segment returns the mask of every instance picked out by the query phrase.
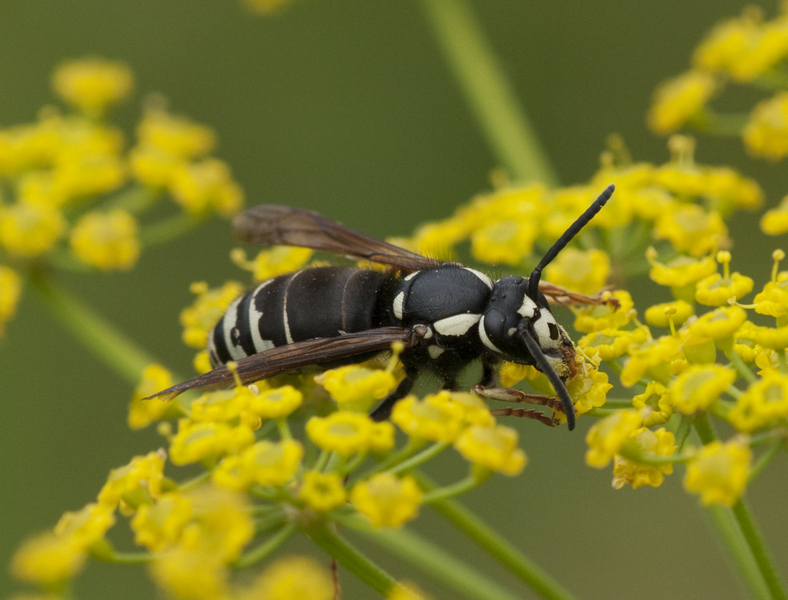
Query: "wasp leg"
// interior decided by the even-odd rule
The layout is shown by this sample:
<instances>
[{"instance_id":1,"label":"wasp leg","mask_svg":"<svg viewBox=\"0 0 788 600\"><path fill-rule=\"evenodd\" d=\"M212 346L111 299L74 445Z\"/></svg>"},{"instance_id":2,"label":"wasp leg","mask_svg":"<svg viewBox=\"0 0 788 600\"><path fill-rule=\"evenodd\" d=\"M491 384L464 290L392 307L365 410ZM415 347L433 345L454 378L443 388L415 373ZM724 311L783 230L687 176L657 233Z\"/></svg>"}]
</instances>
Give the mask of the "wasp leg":
<instances>
[{"instance_id":1,"label":"wasp leg","mask_svg":"<svg viewBox=\"0 0 788 600\"><path fill-rule=\"evenodd\" d=\"M411 390L415 382L417 371L406 371L406 376L398 385L369 415L372 420L378 422L386 420L390 417L394 404L399 400L405 397Z\"/></svg>"},{"instance_id":2,"label":"wasp leg","mask_svg":"<svg viewBox=\"0 0 788 600\"><path fill-rule=\"evenodd\" d=\"M535 404L536 405L545 406L558 411L563 412L561 402L559 398L553 396L538 394L527 394L520 390L509 388L501 388L497 387L489 388L479 384L471 388L471 392L485 399L492 399L506 402Z\"/></svg>"},{"instance_id":3,"label":"wasp leg","mask_svg":"<svg viewBox=\"0 0 788 600\"><path fill-rule=\"evenodd\" d=\"M557 425L558 421L553 419L534 409L515 408L505 407L506 408L492 409L490 411L493 416L509 416L527 418L536 420L548 426L553 427Z\"/></svg>"}]
</instances>

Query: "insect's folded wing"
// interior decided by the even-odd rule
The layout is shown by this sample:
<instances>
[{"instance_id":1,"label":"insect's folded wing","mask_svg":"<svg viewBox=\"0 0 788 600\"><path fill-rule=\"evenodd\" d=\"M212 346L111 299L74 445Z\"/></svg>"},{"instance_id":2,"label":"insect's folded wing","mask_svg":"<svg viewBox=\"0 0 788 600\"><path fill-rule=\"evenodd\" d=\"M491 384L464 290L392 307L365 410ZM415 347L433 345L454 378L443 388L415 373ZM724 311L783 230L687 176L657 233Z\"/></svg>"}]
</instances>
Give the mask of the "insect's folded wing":
<instances>
[{"instance_id":1,"label":"insect's folded wing","mask_svg":"<svg viewBox=\"0 0 788 600\"><path fill-rule=\"evenodd\" d=\"M318 365L390 348L392 343L401 342L408 346L414 343L412 330L398 327L384 327L331 338L320 338L289 344L249 356L236 361L235 371L241 383L245 385L280 374L312 365ZM226 389L235 385L235 374L224 365L209 372L173 386L151 396L150 398L160 397L169 400L188 390L197 389Z\"/></svg>"},{"instance_id":2,"label":"insect's folded wing","mask_svg":"<svg viewBox=\"0 0 788 600\"><path fill-rule=\"evenodd\" d=\"M297 208L277 205L260 205L251 208L237 215L232 222L238 239L250 244L299 246L332 253L342 256L350 256L396 267L404 270L411 271L437 267L442 262L434 259L428 258L366 235L346 227L315 212Z\"/></svg>"}]
</instances>

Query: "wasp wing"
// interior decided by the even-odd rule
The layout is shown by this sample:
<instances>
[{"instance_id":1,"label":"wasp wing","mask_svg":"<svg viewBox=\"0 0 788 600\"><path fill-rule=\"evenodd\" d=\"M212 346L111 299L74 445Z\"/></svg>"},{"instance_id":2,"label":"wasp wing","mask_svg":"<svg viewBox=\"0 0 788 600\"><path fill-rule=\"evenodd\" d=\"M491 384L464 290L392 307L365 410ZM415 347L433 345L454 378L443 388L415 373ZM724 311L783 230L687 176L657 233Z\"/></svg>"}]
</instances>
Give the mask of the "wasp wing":
<instances>
[{"instance_id":1,"label":"wasp wing","mask_svg":"<svg viewBox=\"0 0 788 600\"><path fill-rule=\"evenodd\" d=\"M235 373L223 365L211 371L173 386L150 396L171 400L183 392L194 389L226 389L236 385L235 374L243 385L309 366L333 362L363 354L382 351L390 348L392 343L401 342L408 346L413 345L415 339L412 330L398 327L383 327L330 338L320 338L288 344L246 357L236 361Z\"/></svg>"},{"instance_id":2,"label":"wasp wing","mask_svg":"<svg viewBox=\"0 0 788 600\"><path fill-rule=\"evenodd\" d=\"M297 208L277 205L260 205L251 208L237 215L232 222L238 238L246 243L262 245L283 245L304 247L345 256L350 256L396 267L404 270L411 271L433 268L443 263L439 260L428 258L366 235L346 227L315 212Z\"/></svg>"}]
</instances>

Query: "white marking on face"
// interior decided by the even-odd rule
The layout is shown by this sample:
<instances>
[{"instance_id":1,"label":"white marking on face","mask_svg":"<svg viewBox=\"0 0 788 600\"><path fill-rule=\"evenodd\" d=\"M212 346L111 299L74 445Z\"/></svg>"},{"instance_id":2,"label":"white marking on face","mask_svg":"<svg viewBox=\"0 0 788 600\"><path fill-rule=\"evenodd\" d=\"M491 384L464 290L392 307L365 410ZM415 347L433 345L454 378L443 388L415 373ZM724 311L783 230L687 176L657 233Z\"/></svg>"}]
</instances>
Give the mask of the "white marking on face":
<instances>
[{"instance_id":1,"label":"white marking on face","mask_svg":"<svg viewBox=\"0 0 788 600\"><path fill-rule=\"evenodd\" d=\"M494 345L487 335L484 324L484 316L482 316L480 320L478 329L480 338L483 344L489 349L498 354L503 354L503 352Z\"/></svg>"},{"instance_id":2,"label":"white marking on face","mask_svg":"<svg viewBox=\"0 0 788 600\"><path fill-rule=\"evenodd\" d=\"M228 352L233 360L237 360L248 356L241 346L234 343L233 336L233 331L237 326L237 307L243 296L236 299L228 308L225 314L224 319L223 333Z\"/></svg>"},{"instance_id":3,"label":"white marking on face","mask_svg":"<svg viewBox=\"0 0 788 600\"><path fill-rule=\"evenodd\" d=\"M560 342L560 334L558 339L554 339L551 335L551 324L555 327L557 332L558 325L552 314L546 311L542 311L539 319L533 322L534 333L536 334L536 340L544 351L558 351Z\"/></svg>"},{"instance_id":4,"label":"white marking on face","mask_svg":"<svg viewBox=\"0 0 788 600\"><path fill-rule=\"evenodd\" d=\"M476 270L468 267L464 267L464 269L474 274L491 290L493 289L493 283L491 279L487 275Z\"/></svg>"},{"instance_id":5,"label":"white marking on face","mask_svg":"<svg viewBox=\"0 0 788 600\"><path fill-rule=\"evenodd\" d=\"M257 353L274 348L273 341L263 339L261 335L259 326L263 316L262 312L258 311L255 305L255 300L259 292L272 282L272 280L267 280L260 285L254 290L252 299L249 305L249 318L250 328L254 347Z\"/></svg>"},{"instance_id":6,"label":"white marking on face","mask_svg":"<svg viewBox=\"0 0 788 600\"><path fill-rule=\"evenodd\" d=\"M469 313L450 316L435 322L433 326L435 330L438 334L449 336L461 336L467 333L469 329L479 322L481 315Z\"/></svg>"},{"instance_id":7,"label":"white marking on face","mask_svg":"<svg viewBox=\"0 0 788 600\"><path fill-rule=\"evenodd\" d=\"M537 307L536 303L527 295L525 295L521 306L517 312L521 317L528 318L533 318L536 311Z\"/></svg>"},{"instance_id":8,"label":"white marking on face","mask_svg":"<svg viewBox=\"0 0 788 600\"><path fill-rule=\"evenodd\" d=\"M403 310L404 298L405 294L404 291L398 294L394 299L392 309L395 317L399 320L403 320Z\"/></svg>"},{"instance_id":9,"label":"white marking on face","mask_svg":"<svg viewBox=\"0 0 788 600\"><path fill-rule=\"evenodd\" d=\"M433 360L438 358L444 351L444 349L436 345L430 345L427 349L430 356Z\"/></svg>"}]
</instances>

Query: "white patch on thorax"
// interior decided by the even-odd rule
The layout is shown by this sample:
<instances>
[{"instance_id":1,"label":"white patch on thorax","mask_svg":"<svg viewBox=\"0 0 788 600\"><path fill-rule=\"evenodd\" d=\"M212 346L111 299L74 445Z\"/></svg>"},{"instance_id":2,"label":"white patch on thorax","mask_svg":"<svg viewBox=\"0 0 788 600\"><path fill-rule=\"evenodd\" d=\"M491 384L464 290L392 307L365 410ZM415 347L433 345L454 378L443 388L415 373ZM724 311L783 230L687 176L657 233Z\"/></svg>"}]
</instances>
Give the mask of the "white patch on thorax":
<instances>
[{"instance_id":1,"label":"white patch on thorax","mask_svg":"<svg viewBox=\"0 0 788 600\"><path fill-rule=\"evenodd\" d=\"M444 351L444 349L436 345L430 345L427 349L430 356L433 360L438 358Z\"/></svg>"},{"instance_id":2,"label":"white patch on thorax","mask_svg":"<svg viewBox=\"0 0 788 600\"><path fill-rule=\"evenodd\" d=\"M405 291L398 293L393 302L392 308L394 315L400 322L403 318L403 305L404 303Z\"/></svg>"},{"instance_id":3,"label":"white patch on thorax","mask_svg":"<svg viewBox=\"0 0 788 600\"><path fill-rule=\"evenodd\" d=\"M481 319L481 315L469 313L451 316L441 319L432 324L438 334L449 336L461 336L465 334Z\"/></svg>"},{"instance_id":4,"label":"white patch on thorax","mask_svg":"<svg viewBox=\"0 0 788 600\"><path fill-rule=\"evenodd\" d=\"M470 272L477 276L491 291L493 288L493 283L491 279L487 275L476 270L468 267L464 267L465 270Z\"/></svg>"}]
</instances>

